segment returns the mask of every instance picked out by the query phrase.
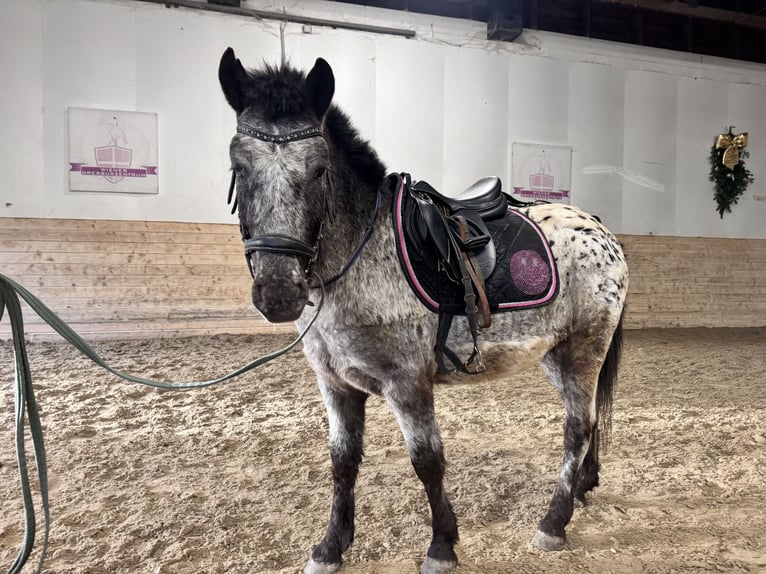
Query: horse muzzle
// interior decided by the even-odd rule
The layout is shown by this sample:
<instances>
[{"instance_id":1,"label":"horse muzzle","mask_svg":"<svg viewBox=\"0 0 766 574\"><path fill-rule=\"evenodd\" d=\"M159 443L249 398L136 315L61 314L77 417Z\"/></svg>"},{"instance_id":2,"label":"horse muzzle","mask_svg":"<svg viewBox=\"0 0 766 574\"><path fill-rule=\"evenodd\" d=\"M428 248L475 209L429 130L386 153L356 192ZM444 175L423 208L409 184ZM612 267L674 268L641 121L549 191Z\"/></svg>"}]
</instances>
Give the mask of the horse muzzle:
<instances>
[{"instance_id":1,"label":"horse muzzle","mask_svg":"<svg viewBox=\"0 0 766 574\"><path fill-rule=\"evenodd\" d=\"M252 298L254 305L268 321L273 323L294 321L298 319L308 301L308 286L306 278L307 271L301 265L307 261L309 268L315 257L316 249L301 241L284 235L274 234L245 239L245 256L253 279Z\"/></svg>"},{"instance_id":2,"label":"horse muzzle","mask_svg":"<svg viewBox=\"0 0 766 574\"><path fill-rule=\"evenodd\" d=\"M258 257L258 262L253 262L254 277L252 289L252 299L254 305L267 321L274 323L297 321L308 301L308 285L303 272L294 258L276 257L265 254Z\"/></svg>"}]
</instances>

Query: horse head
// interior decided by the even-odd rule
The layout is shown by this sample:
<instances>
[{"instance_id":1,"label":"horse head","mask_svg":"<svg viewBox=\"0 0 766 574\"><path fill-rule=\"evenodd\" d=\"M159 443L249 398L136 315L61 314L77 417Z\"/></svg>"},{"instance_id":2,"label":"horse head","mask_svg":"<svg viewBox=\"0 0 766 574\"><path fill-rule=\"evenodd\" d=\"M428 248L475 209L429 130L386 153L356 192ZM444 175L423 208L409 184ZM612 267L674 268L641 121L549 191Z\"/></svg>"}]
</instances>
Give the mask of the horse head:
<instances>
[{"instance_id":1,"label":"horse head","mask_svg":"<svg viewBox=\"0 0 766 574\"><path fill-rule=\"evenodd\" d=\"M332 199L330 150L324 135L324 120L334 93L334 76L328 63L320 58L307 75L284 65L278 68L267 66L261 70L246 70L229 47L220 60L219 79L225 97L237 115L237 132L230 143L230 155L233 173L232 186L236 180L236 201L247 260L253 277L252 298L255 307L271 322L293 321L299 317L308 300L308 282L318 251L323 229L332 215Z\"/></svg>"}]
</instances>

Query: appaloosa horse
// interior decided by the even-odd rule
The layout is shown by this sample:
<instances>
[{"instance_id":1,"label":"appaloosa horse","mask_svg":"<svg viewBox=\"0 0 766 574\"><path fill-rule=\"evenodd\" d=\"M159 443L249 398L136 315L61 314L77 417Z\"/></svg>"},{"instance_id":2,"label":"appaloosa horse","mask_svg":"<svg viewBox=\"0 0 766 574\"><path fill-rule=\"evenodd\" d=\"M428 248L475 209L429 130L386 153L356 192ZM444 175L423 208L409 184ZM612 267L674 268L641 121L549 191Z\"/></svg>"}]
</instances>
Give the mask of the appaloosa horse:
<instances>
[{"instance_id":1,"label":"appaloosa horse","mask_svg":"<svg viewBox=\"0 0 766 574\"><path fill-rule=\"evenodd\" d=\"M369 144L361 139L346 115L333 104L334 76L327 62L319 58L307 75L287 65L246 71L230 47L220 60L219 77L225 97L237 115L237 132L229 145L235 197L248 263L253 274L252 299L256 308L271 322L295 321L301 329L315 313L308 301L318 299L320 281L325 283L324 307L304 341L304 354L315 372L328 416L334 492L327 534L312 551L305 574L336 572L354 536L354 486L362 456L366 398L373 394L385 399L400 426L417 476L423 482L432 514L433 537L420 571L425 574L446 573L456 567L457 522L443 485L445 460L434 412L434 384L451 376L438 373L434 355L438 319L414 294L400 267L390 209L402 182L399 176L386 176L385 167ZM491 378L540 363L564 402L564 460L547 514L542 518L532 543L545 550L562 550L575 501L598 485L599 437L608 426L622 338L622 314L628 286L628 270L619 242L597 219L567 205L541 204L518 210L538 225L547 238L558 269L558 295L544 306L493 315L493 325L481 332L481 346ZM468 336L465 317L457 317L449 342L456 349Z\"/></svg>"}]
</instances>

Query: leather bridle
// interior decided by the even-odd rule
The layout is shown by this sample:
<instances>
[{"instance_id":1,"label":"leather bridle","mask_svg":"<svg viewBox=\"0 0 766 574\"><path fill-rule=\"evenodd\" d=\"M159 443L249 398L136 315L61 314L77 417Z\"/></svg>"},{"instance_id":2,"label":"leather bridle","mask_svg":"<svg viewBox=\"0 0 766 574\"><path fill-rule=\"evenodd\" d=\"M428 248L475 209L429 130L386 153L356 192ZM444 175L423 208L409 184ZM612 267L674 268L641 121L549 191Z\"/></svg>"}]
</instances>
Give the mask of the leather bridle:
<instances>
[{"instance_id":1,"label":"leather bridle","mask_svg":"<svg viewBox=\"0 0 766 574\"><path fill-rule=\"evenodd\" d=\"M324 173L325 183L323 187L324 199L324 212L314 244L310 245L304 241L282 234L269 234L251 238L245 226L240 222L240 231L244 244L245 256L251 276L255 278L254 266L251 257L253 253L260 252L308 258L308 262L304 271L306 279L312 275L312 268L318 256L320 245L327 222L332 220L334 215L329 195L333 195L332 182L328 169ZM261 131L245 122L238 122L237 133L263 141L280 145L315 137L324 138L321 126L314 126L283 134L273 134ZM380 189L378 189L374 213L359 244L341 271L329 280L321 283L326 287L341 278L351 267L358 258L371 235L382 201ZM233 170L226 203L232 204L232 215L237 211L237 199L234 193L236 182L236 174ZM320 285L310 285L311 289Z\"/></svg>"},{"instance_id":2,"label":"leather bridle","mask_svg":"<svg viewBox=\"0 0 766 574\"><path fill-rule=\"evenodd\" d=\"M319 228L318 234L313 246L301 240L282 234L269 234L251 238L248 231L244 225L240 224L241 235L244 242L245 256L251 276L255 277L251 254L258 252L263 252L308 258L308 263L304 271L307 278L311 273L311 268L317 257L323 229L330 215L327 206L327 192L331 193L329 174L325 171L326 184L324 188L325 200L325 212ZM244 135L263 141L279 145L315 137L323 137L322 129L319 125L283 134L272 134L263 132L244 122L239 122L237 126L237 132ZM233 170L227 201L231 203L233 198L232 214L237 210L237 198L233 195L236 182L236 175Z\"/></svg>"}]
</instances>

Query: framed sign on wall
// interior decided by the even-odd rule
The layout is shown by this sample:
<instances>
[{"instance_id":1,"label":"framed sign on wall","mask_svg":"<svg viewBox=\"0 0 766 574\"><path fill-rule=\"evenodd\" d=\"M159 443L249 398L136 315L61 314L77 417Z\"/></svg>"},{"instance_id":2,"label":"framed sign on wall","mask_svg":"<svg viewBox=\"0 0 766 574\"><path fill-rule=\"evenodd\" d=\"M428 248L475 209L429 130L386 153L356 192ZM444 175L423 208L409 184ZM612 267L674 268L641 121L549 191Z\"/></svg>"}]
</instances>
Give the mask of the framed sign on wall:
<instances>
[{"instance_id":1,"label":"framed sign on wall","mask_svg":"<svg viewBox=\"0 0 766 574\"><path fill-rule=\"evenodd\" d=\"M68 108L69 130L69 191L85 191L154 194L158 194L158 115L154 113L76 108Z\"/></svg>"},{"instance_id":2,"label":"framed sign on wall","mask_svg":"<svg viewBox=\"0 0 766 574\"><path fill-rule=\"evenodd\" d=\"M570 203L571 162L571 148L564 146L556 146L514 142L512 146L512 179L513 193L526 200L530 199L535 200L539 199L561 203Z\"/></svg>"}]
</instances>

